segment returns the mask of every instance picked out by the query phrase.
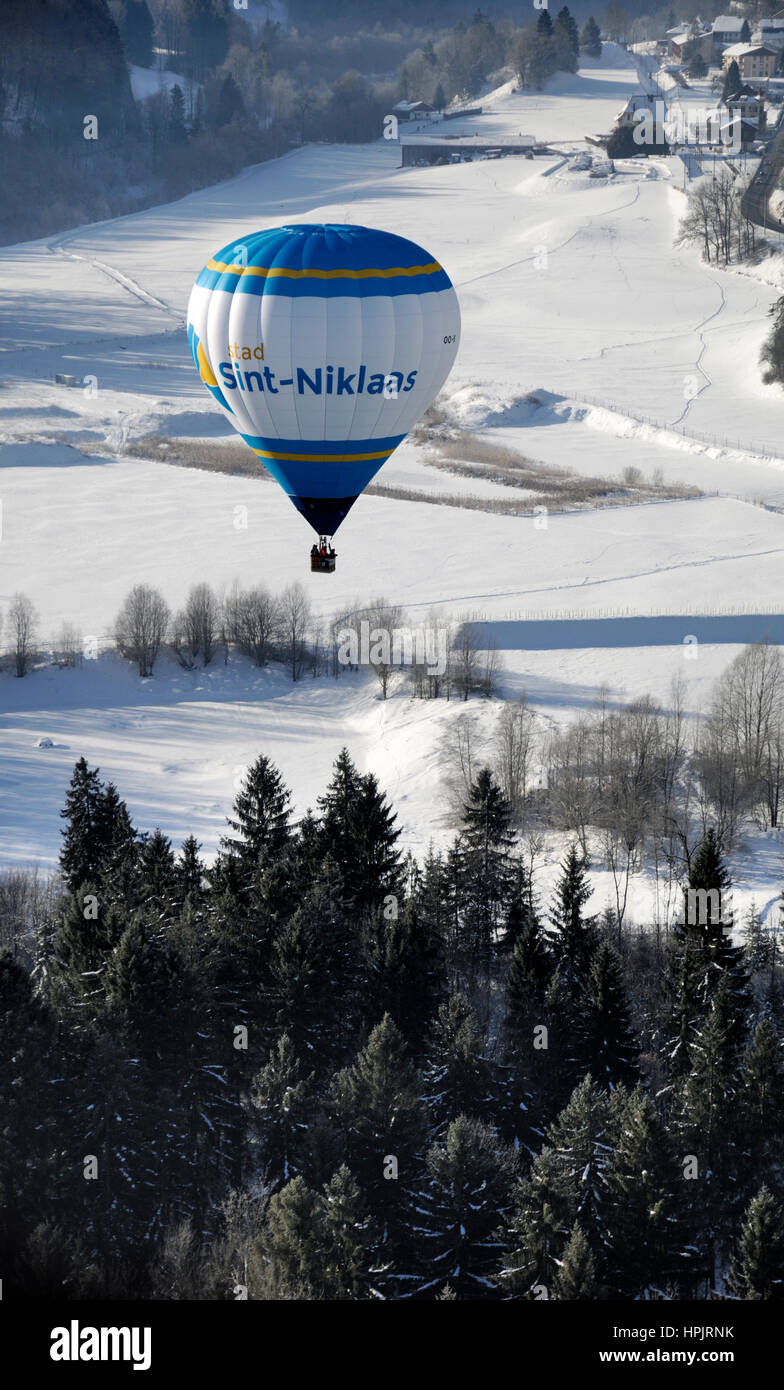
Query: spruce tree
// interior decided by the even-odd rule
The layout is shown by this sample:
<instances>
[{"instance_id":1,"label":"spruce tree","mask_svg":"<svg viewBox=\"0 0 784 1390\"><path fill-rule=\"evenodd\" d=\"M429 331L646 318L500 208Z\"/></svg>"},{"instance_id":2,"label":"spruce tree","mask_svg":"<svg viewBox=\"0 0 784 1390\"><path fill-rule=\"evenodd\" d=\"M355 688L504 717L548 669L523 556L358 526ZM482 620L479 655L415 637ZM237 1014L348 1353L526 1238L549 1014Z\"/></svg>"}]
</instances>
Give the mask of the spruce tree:
<instances>
[{"instance_id":1,"label":"spruce tree","mask_svg":"<svg viewBox=\"0 0 784 1390\"><path fill-rule=\"evenodd\" d=\"M588 1301L596 1298L595 1262L587 1240L580 1226L576 1224L571 1231L560 1261L555 1279L555 1297L562 1301Z\"/></svg>"},{"instance_id":2,"label":"spruce tree","mask_svg":"<svg viewBox=\"0 0 784 1390\"><path fill-rule=\"evenodd\" d=\"M650 1097L638 1084L631 1092L620 1086L610 1097L608 1112L610 1152L604 1179L606 1217L605 1274L610 1297L638 1299L659 1296L670 1281L682 1279L689 1273L688 1241L681 1201L683 1182L667 1135Z\"/></svg>"},{"instance_id":3,"label":"spruce tree","mask_svg":"<svg viewBox=\"0 0 784 1390\"><path fill-rule=\"evenodd\" d=\"M282 852L290 840L290 807L291 795L274 763L262 753L248 770L241 789L235 799L232 816L227 818L229 827L236 833L221 839L221 846L225 854L236 860L243 878L253 875L261 863L276 859Z\"/></svg>"},{"instance_id":4,"label":"spruce tree","mask_svg":"<svg viewBox=\"0 0 784 1390\"><path fill-rule=\"evenodd\" d=\"M343 881L346 903L360 914L383 905L386 898L398 896L401 886L400 854L397 844L400 832L395 827L395 817L374 776L363 776L357 770L347 750L343 747L334 765L333 777L323 796L319 798L321 853L334 863Z\"/></svg>"},{"instance_id":5,"label":"spruce tree","mask_svg":"<svg viewBox=\"0 0 784 1390\"><path fill-rule=\"evenodd\" d=\"M784 1133L784 1067L781 1044L771 1020L763 1017L757 1025L752 1039L744 1055L741 1069L744 1142L747 1155L747 1165L751 1173L759 1175L770 1162L775 1164L779 1146Z\"/></svg>"},{"instance_id":6,"label":"spruce tree","mask_svg":"<svg viewBox=\"0 0 784 1390\"><path fill-rule=\"evenodd\" d=\"M739 67L737 61L733 58L728 67L725 74L721 97L722 103L726 103L727 99L737 94L740 90L742 84Z\"/></svg>"},{"instance_id":7,"label":"spruce tree","mask_svg":"<svg viewBox=\"0 0 784 1390\"><path fill-rule=\"evenodd\" d=\"M563 6L557 15L556 21L563 29L568 38L570 47L575 57L579 54L580 40L577 25L567 6Z\"/></svg>"},{"instance_id":8,"label":"spruce tree","mask_svg":"<svg viewBox=\"0 0 784 1390\"><path fill-rule=\"evenodd\" d=\"M487 956L494 945L513 882L511 854L515 836L511 828L511 808L489 769L483 768L479 772L464 806L461 839L466 898L465 911L469 925L469 947L474 957Z\"/></svg>"},{"instance_id":9,"label":"spruce tree","mask_svg":"<svg viewBox=\"0 0 784 1390\"><path fill-rule=\"evenodd\" d=\"M353 1064L337 1074L330 1090L327 1106L339 1150L365 1196L378 1227L374 1252L379 1267L393 1266L386 1277L393 1282L408 1273L407 1263L411 1257L409 1220L412 1212L412 1194L416 1191L421 1172L419 1158L426 1131L426 1116L421 1100L421 1082L407 1054L403 1040L392 1019L387 1014L375 1028Z\"/></svg>"},{"instance_id":10,"label":"spruce tree","mask_svg":"<svg viewBox=\"0 0 784 1390\"><path fill-rule=\"evenodd\" d=\"M540 13L537 20L536 29L537 34L543 38L548 38L552 36L553 30L553 24L549 14L549 10L545 7Z\"/></svg>"},{"instance_id":11,"label":"spruce tree","mask_svg":"<svg viewBox=\"0 0 784 1390\"><path fill-rule=\"evenodd\" d=\"M320 1205L318 1193L307 1184L302 1176L297 1176L271 1197L262 1234L251 1251L249 1262L251 1295L254 1299L287 1301L314 1300L319 1296L323 1272L323 1253L320 1228Z\"/></svg>"},{"instance_id":12,"label":"spruce tree","mask_svg":"<svg viewBox=\"0 0 784 1390\"><path fill-rule=\"evenodd\" d=\"M581 993L583 1002L582 1033L578 1046L583 1066L596 1078L598 1084L613 1087L620 1083L633 1084L638 1075L637 1058L639 1047L635 1037L625 996L620 960L608 941L602 940L595 948Z\"/></svg>"},{"instance_id":13,"label":"spruce tree","mask_svg":"<svg viewBox=\"0 0 784 1390\"><path fill-rule=\"evenodd\" d=\"M139 902L146 905L148 912L162 923L170 922L179 909L180 884L175 857L170 841L160 829L156 828L150 835L142 837L138 848L137 865L137 897Z\"/></svg>"},{"instance_id":14,"label":"spruce tree","mask_svg":"<svg viewBox=\"0 0 784 1390\"><path fill-rule=\"evenodd\" d=\"M555 1123L548 1128L546 1144L533 1163L529 1179L519 1184L505 1236L508 1252L503 1261L502 1281L514 1297L533 1299L537 1285L544 1285L551 1297L557 1288L558 1270L575 1223L581 1225L596 1260L604 1250L607 1207L604 1178L611 1156L608 1140L608 1099L587 1076L575 1090Z\"/></svg>"},{"instance_id":15,"label":"spruce tree","mask_svg":"<svg viewBox=\"0 0 784 1390\"><path fill-rule=\"evenodd\" d=\"M755 1301L784 1299L784 1211L764 1184L750 1202L743 1218L728 1279L729 1287L736 1298Z\"/></svg>"},{"instance_id":16,"label":"spruce tree","mask_svg":"<svg viewBox=\"0 0 784 1390\"><path fill-rule=\"evenodd\" d=\"M442 1142L434 1144L428 1152L426 1160L428 1187L425 1200L427 1212L421 1243L424 1265L424 1278L420 1291L434 1293L446 1276L456 1299L488 1298L498 1291L497 1274L501 1249L498 1232L510 1206L514 1164L513 1151L502 1143L494 1129L474 1118L462 1114L450 1123Z\"/></svg>"},{"instance_id":17,"label":"spruce tree","mask_svg":"<svg viewBox=\"0 0 784 1390\"><path fill-rule=\"evenodd\" d=\"M480 1028L476 1014L465 996L457 992L441 1005L433 1031L433 1040L426 1075L426 1082L433 1123L438 1133L460 1115L476 1118L489 1118L497 1085L493 1067L486 1055L487 1040Z\"/></svg>"},{"instance_id":18,"label":"spruce tree","mask_svg":"<svg viewBox=\"0 0 784 1390\"><path fill-rule=\"evenodd\" d=\"M555 888L555 900L550 917L552 928L550 939L557 970L571 993L576 994L587 975L596 940L595 918L585 916L585 908L592 895L592 890L588 881L586 864L575 843L570 848L561 866L561 872Z\"/></svg>"},{"instance_id":19,"label":"spruce tree","mask_svg":"<svg viewBox=\"0 0 784 1390\"><path fill-rule=\"evenodd\" d=\"M314 1079L314 1073L304 1074L290 1037L283 1033L270 1053L268 1063L257 1073L252 1085L252 1105L259 1122L259 1142L262 1156L267 1170L272 1178L280 1176L285 1183L298 1171L297 1154L307 1123L309 1092Z\"/></svg>"},{"instance_id":20,"label":"spruce tree","mask_svg":"<svg viewBox=\"0 0 784 1390\"><path fill-rule=\"evenodd\" d=\"M724 1025L727 1031L726 1047L737 1054L745 1041L748 1009L748 977L742 948L733 945L729 934L732 927L731 884L715 833L711 827L692 858L687 885L684 891L683 921L674 925L674 941L668 973L672 1010L668 1051L673 1076L683 1076L691 1066L694 1041L704 1024L720 991L724 994Z\"/></svg>"},{"instance_id":21,"label":"spruce tree","mask_svg":"<svg viewBox=\"0 0 784 1390\"><path fill-rule=\"evenodd\" d=\"M589 16L583 27L580 36L580 48L592 57L600 57L602 49L601 36L599 28L593 16Z\"/></svg>"},{"instance_id":22,"label":"spruce tree","mask_svg":"<svg viewBox=\"0 0 784 1390\"><path fill-rule=\"evenodd\" d=\"M99 769L90 769L83 756L76 763L66 796L65 804L60 813L66 824L62 832L63 842L60 854L60 867L68 891L74 893L87 881L98 882L106 847L103 813L103 789L98 777Z\"/></svg>"}]
</instances>

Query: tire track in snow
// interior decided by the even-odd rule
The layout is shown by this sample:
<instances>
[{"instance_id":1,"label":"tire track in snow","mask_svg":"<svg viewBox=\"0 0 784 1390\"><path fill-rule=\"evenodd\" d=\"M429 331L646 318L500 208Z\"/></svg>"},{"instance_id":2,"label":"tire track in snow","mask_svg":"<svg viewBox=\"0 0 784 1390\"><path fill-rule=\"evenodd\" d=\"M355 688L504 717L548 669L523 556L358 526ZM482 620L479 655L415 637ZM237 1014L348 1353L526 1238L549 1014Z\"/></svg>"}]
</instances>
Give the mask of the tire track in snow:
<instances>
[{"instance_id":1,"label":"tire track in snow","mask_svg":"<svg viewBox=\"0 0 784 1390\"><path fill-rule=\"evenodd\" d=\"M63 246L57 243L49 243L46 248L52 254L90 265L148 307L153 307L175 317L180 324L185 322L182 314L144 289L131 277L102 261L96 258L65 250Z\"/></svg>"},{"instance_id":2,"label":"tire track in snow","mask_svg":"<svg viewBox=\"0 0 784 1390\"><path fill-rule=\"evenodd\" d=\"M635 193L630 201L601 214L597 214L588 218L586 222L577 227L565 240L553 249L551 254L556 254L563 249L589 226L595 222L601 217L612 216L634 205L639 198L640 188L639 183L635 189ZM455 285L455 289L459 290L486 278L491 277L531 261L537 257L539 252L535 250L529 254L493 270L487 271Z\"/></svg>"},{"instance_id":3,"label":"tire track in snow","mask_svg":"<svg viewBox=\"0 0 784 1390\"><path fill-rule=\"evenodd\" d=\"M455 595L419 603L407 603L407 608L423 608L450 605L455 603L504 598L516 598L536 594L567 593L571 590L580 590L650 577L655 575L705 567L741 559L763 558L769 556L784 554L784 545L755 552L743 551L736 553L710 556L703 559L683 561L669 565L659 565L650 569L592 579L585 576L581 581L569 581L508 591Z\"/></svg>"}]
</instances>

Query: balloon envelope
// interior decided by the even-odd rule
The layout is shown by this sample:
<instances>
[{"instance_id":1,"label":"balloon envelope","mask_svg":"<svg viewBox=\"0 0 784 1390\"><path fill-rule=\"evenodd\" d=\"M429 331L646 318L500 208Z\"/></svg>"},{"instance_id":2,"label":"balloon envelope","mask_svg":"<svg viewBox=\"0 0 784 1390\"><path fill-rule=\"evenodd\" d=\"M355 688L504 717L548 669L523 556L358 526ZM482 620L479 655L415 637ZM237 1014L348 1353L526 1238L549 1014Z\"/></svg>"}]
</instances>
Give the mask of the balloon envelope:
<instances>
[{"instance_id":1,"label":"balloon envelope","mask_svg":"<svg viewBox=\"0 0 784 1390\"><path fill-rule=\"evenodd\" d=\"M221 249L207 263L193 287L188 308L188 340L202 380L233 425L319 535L333 535L357 497L434 399L450 372L459 345L460 317L457 297L445 270L423 248L397 235L352 225L293 224L261 231Z\"/></svg>"}]
</instances>

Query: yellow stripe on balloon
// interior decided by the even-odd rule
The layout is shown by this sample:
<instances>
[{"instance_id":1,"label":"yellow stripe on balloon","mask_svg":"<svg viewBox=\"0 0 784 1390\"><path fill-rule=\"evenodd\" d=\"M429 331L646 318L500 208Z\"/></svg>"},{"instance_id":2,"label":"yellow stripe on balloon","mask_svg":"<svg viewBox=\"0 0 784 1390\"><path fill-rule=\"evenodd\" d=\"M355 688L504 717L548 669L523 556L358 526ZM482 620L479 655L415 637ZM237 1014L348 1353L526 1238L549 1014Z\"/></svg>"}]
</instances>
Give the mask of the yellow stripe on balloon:
<instances>
[{"instance_id":1,"label":"yellow stripe on balloon","mask_svg":"<svg viewBox=\"0 0 784 1390\"><path fill-rule=\"evenodd\" d=\"M416 276L441 272L442 266L435 261L422 266L400 267L384 269L364 269L360 270L340 269L325 270L248 266L227 264L211 259L206 268L223 273L238 275L251 275L269 277L282 277L295 279L308 278L327 280L338 278L362 279L367 278L393 278L403 276Z\"/></svg>"},{"instance_id":2,"label":"yellow stripe on balloon","mask_svg":"<svg viewBox=\"0 0 784 1390\"><path fill-rule=\"evenodd\" d=\"M387 459L390 455L390 451L385 449L377 452L349 454L325 455L316 454L313 450L303 453L286 453L269 451L253 448L253 452L262 458L267 458L279 461L290 461L339 462L368 461L378 459Z\"/></svg>"}]
</instances>

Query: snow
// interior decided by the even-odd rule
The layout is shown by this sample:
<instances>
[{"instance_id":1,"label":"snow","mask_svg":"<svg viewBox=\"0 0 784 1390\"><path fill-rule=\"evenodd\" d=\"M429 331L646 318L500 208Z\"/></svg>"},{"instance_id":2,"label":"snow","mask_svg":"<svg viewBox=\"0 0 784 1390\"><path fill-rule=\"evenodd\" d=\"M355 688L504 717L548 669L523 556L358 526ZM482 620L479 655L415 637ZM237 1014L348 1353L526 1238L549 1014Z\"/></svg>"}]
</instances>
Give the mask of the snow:
<instances>
[{"instance_id":1,"label":"snow","mask_svg":"<svg viewBox=\"0 0 784 1390\"><path fill-rule=\"evenodd\" d=\"M571 158L591 152L584 136L606 130L639 84L630 54L606 44L601 60L553 79L542 93L517 94L507 82L482 99L483 115L450 123L450 133L477 131L493 140L523 132L556 147L556 155L401 170L397 144L305 147L172 204L0 251L0 276L10 311L0 357L0 453L2 509L0 608L20 589L38 606L44 647L53 647L63 621L73 622L101 655L73 670L47 665L22 680L0 673L0 862L56 862L60 809L73 762L82 754L117 783L141 829L159 825L178 842L191 831L213 853L242 770L262 749L279 763L300 812L316 801L341 744L377 775L398 809L404 842L419 854L451 833L440 812L439 739L465 705L411 701L401 684L384 703L375 682L361 674L292 684L278 667L261 673L239 658L188 673L166 658L145 682L109 650L113 616L133 582L155 583L175 609L194 582L284 585L300 579L321 616L383 594L419 621L487 620L503 654L502 694L526 692L543 726L565 724L606 685L617 702L647 691L665 702L673 674L684 673L690 715L703 710L713 681L744 643L768 631L780 641L784 478L780 388L762 385L756 361L784 280L779 249L743 269L705 267L693 249L672 246L684 204L682 163L675 159L629 159L595 180ZM369 496L360 499L338 536L338 571L328 577L308 573L310 531L269 480L195 471L121 453L142 436L220 441L228 431L194 372L183 333L191 281L214 249L251 229L294 219L375 224L419 241L446 266L460 294L464 338L442 401L450 423L570 472L620 479L628 466L702 488L702 498L531 518ZM384 468L378 482L419 492L519 501L525 496L495 480L466 478L432 468L426 448L407 441ZM781 877L778 837L750 836L733 865L739 902L770 908ZM630 890L630 916L649 911L655 888L643 877ZM611 876L595 871L596 911L612 898ZM472 701L469 707L490 733L499 705ZM55 372L75 376L82 387L54 385ZM553 841L543 885L561 848ZM685 637L699 638L693 661Z\"/></svg>"}]
</instances>

